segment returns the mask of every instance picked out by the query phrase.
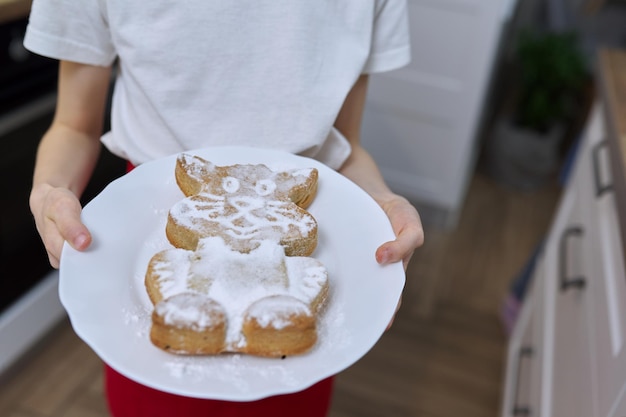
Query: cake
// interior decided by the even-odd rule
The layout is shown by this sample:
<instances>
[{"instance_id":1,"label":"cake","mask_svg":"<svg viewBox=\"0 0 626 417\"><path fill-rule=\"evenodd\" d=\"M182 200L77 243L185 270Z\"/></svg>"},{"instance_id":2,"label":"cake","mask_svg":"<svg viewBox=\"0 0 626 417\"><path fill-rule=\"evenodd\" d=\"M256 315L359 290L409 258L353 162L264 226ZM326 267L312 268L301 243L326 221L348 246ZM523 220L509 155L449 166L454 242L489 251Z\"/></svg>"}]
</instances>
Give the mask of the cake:
<instances>
[{"instance_id":1,"label":"cake","mask_svg":"<svg viewBox=\"0 0 626 417\"><path fill-rule=\"evenodd\" d=\"M220 237L201 238L195 250L172 248L157 253L150 260L145 277L145 285L154 307L150 336L152 343L163 350L174 353L191 355L236 352L269 357L278 357L305 353L313 347L317 340L317 321L328 295L328 278L326 269L320 261L310 257L287 257L283 245L271 240L262 240L249 252L234 250Z\"/></svg>"},{"instance_id":2,"label":"cake","mask_svg":"<svg viewBox=\"0 0 626 417\"><path fill-rule=\"evenodd\" d=\"M241 252L248 252L256 247L259 241L268 239L280 242L288 256L310 256L317 245L317 223L314 217L305 210L313 200L317 189L318 171L312 168L275 171L262 164L239 164L220 166L196 156L182 153L176 160L175 175L177 184L186 197L175 204L169 211L166 227L166 235L171 244L180 249L195 250L200 239L211 236L220 236L228 246Z\"/></svg>"},{"instance_id":3,"label":"cake","mask_svg":"<svg viewBox=\"0 0 626 417\"><path fill-rule=\"evenodd\" d=\"M184 197L169 209L165 232L173 247L154 254L150 260L145 275L145 286L153 306L150 339L154 345L168 352L187 355L209 355L232 352L271 357L301 354L310 350L317 342L317 322L328 295L329 288L327 271L321 262L311 256L317 244L317 221L306 209L312 203L317 190L318 172L315 168L283 170L273 170L262 164L239 164L219 166L197 156L182 154L176 158L175 179Z\"/></svg>"}]
</instances>

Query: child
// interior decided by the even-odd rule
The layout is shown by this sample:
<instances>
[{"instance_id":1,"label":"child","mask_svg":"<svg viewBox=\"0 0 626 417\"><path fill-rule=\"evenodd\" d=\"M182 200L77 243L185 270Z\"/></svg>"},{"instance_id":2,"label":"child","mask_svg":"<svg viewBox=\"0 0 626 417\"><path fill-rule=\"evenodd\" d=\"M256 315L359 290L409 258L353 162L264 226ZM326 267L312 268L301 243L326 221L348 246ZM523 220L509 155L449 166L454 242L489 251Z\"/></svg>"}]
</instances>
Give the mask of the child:
<instances>
[{"instance_id":1,"label":"child","mask_svg":"<svg viewBox=\"0 0 626 417\"><path fill-rule=\"evenodd\" d=\"M369 74L398 68L409 62L410 54L405 0L188 0L183 2L124 0L34 0L24 45L31 51L60 60L58 99L54 120L39 146L30 201L31 209L52 265L58 267L63 241L82 251L90 245L92 236L80 220L79 198L93 171L102 141L111 151L135 165L181 151L217 145L235 144L278 149L316 158L354 181L373 197L389 217L397 239L382 244L373 256L382 264L403 261L405 268L413 251L423 243L423 233L418 213L406 199L393 193L385 183L375 163L360 144L359 133ZM116 417L145 416L326 416L332 389L332 380L325 380L302 392L246 403L198 400L163 393L142 386L107 368L105 373L110 411ZM111 130L102 136L102 121L108 89L115 66L115 86L111 115Z\"/></svg>"}]
</instances>

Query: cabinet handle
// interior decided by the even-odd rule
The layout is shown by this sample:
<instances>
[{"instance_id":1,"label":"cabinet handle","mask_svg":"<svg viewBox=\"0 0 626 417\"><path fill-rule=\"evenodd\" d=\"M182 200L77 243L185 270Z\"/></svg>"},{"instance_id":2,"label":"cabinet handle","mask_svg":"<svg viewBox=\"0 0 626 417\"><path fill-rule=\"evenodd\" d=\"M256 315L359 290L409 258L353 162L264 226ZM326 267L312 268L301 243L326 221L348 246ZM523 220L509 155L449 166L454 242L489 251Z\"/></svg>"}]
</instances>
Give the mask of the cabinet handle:
<instances>
[{"instance_id":1,"label":"cabinet handle","mask_svg":"<svg viewBox=\"0 0 626 417\"><path fill-rule=\"evenodd\" d=\"M516 384L514 390L514 396L512 412L512 416L528 416L532 415L530 406L522 406L518 405L518 399L520 382L521 368L522 359L525 357L532 357L534 352L532 347L528 346L524 346L526 347L521 347L518 354L516 372Z\"/></svg>"},{"instance_id":2,"label":"cabinet handle","mask_svg":"<svg viewBox=\"0 0 626 417\"><path fill-rule=\"evenodd\" d=\"M607 184L602 184L601 173L600 167L601 167L599 155L601 150L608 146L608 140L604 139L595 145L592 150L592 161L594 181L595 185L596 197L597 198L607 192L611 191L613 187L611 183Z\"/></svg>"},{"instance_id":3,"label":"cabinet handle","mask_svg":"<svg viewBox=\"0 0 626 417\"><path fill-rule=\"evenodd\" d=\"M581 226L571 226L565 230L561 236L560 243L560 288L562 292L566 291L570 288L576 288L583 289L586 283L586 279L582 276L571 278L567 278L567 254L568 256L567 243L571 237L581 237L585 234Z\"/></svg>"}]
</instances>

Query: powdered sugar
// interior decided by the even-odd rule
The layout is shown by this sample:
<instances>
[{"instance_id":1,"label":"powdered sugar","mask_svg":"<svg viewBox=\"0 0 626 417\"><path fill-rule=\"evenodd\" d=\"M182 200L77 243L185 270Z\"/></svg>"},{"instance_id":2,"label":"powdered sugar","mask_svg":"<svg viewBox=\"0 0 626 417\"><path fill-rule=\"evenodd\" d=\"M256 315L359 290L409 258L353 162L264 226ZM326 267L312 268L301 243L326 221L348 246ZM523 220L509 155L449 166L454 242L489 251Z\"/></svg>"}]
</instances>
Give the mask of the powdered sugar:
<instances>
[{"instance_id":1,"label":"powdered sugar","mask_svg":"<svg viewBox=\"0 0 626 417\"><path fill-rule=\"evenodd\" d=\"M228 323L226 341L232 351L245 346L245 339L241 332L244 317L248 308L259 300L276 295L286 296L278 301L258 304L254 310L254 316L262 319L265 324L280 328L284 325L284 315L272 315L272 310L310 313L308 307L327 284L327 274L321 263L313 258L299 257L286 257L283 248L278 243L266 240L259 242L259 246L249 253L241 253L228 248L220 237L212 237L201 240L195 252L178 249L170 249L161 253L153 267L161 293L165 299L186 292L197 293L214 300L221 305L226 313ZM162 313L169 313L177 318L184 317L180 311L171 312L166 310ZM193 319L198 313L186 311L187 317Z\"/></svg>"},{"instance_id":2,"label":"powdered sugar","mask_svg":"<svg viewBox=\"0 0 626 417\"><path fill-rule=\"evenodd\" d=\"M173 326L183 328L189 328L197 331L201 331L215 328L224 322L225 318L225 314L220 304L211 299L192 293L180 293L156 305L155 310L157 314L163 317L165 322Z\"/></svg>"},{"instance_id":3,"label":"powdered sugar","mask_svg":"<svg viewBox=\"0 0 626 417\"><path fill-rule=\"evenodd\" d=\"M178 158L177 176L181 176L181 188L192 195L174 204L170 211L169 216L174 225L181 226L202 236L217 235L242 241L253 239L296 239L300 236L307 237L316 230L317 224L314 218L307 212L298 208L290 198L290 193L297 188L307 189L317 182L317 172L313 173L313 168L284 171L273 171L263 164L218 166L200 158L182 154ZM189 182L195 183L192 187Z\"/></svg>"},{"instance_id":4,"label":"powdered sugar","mask_svg":"<svg viewBox=\"0 0 626 417\"><path fill-rule=\"evenodd\" d=\"M177 157L179 164L183 167L185 172L192 180L201 185L200 193L205 193L215 195L221 195L235 192L250 195L263 195L279 200L286 200L290 191L295 187L302 186L309 181L309 177L313 174L314 168L296 168L288 167L277 169L270 169L266 164L236 164L225 166L218 166L211 162L196 156L183 153ZM257 185L261 185L261 190L257 189Z\"/></svg>"},{"instance_id":5,"label":"powdered sugar","mask_svg":"<svg viewBox=\"0 0 626 417\"><path fill-rule=\"evenodd\" d=\"M123 321L126 326L131 327L135 330L135 334L137 337L143 339L148 336L151 323L151 309L140 307L142 306L134 306L136 307L122 309Z\"/></svg>"},{"instance_id":6,"label":"powdered sugar","mask_svg":"<svg viewBox=\"0 0 626 417\"><path fill-rule=\"evenodd\" d=\"M203 193L182 200L174 205L170 211L171 218L177 223L191 229L214 229L233 238L245 240L254 239L261 237L268 238L275 236L300 234L306 236L315 228L317 224L314 218L306 212L297 210L296 206L291 202L267 199L250 195L236 195L222 196L213 194Z\"/></svg>"},{"instance_id":7,"label":"powdered sugar","mask_svg":"<svg viewBox=\"0 0 626 417\"><path fill-rule=\"evenodd\" d=\"M223 165L238 162L265 163L274 170L305 166L317 166L323 181L309 210L319 222L319 244L313 256L323 262L331 277L329 298L318 321L318 343L309 353L280 360L230 354L188 357L168 354L151 344L148 335L151 323L150 317L153 307L148 298L143 281L149 258L157 252L171 247L165 236L164 226L170 206L185 197L174 182L172 173L176 158L145 164L115 184L101 198L91 202L84 212L86 224L91 226L97 246L85 253L75 254L69 251L65 255L65 288L74 291L66 297L73 324L81 336L101 354L106 362L130 378L163 391L194 397L244 401L301 390L320 379L343 370L359 359L380 336L397 302L397 295L401 288L401 265L377 266L372 255L379 244L394 237L386 218L375 203L363 197L362 192L338 174L311 160L260 149L232 148L210 148L196 153ZM115 295L102 296L101 288L111 288ZM102 223L103 218L113 218L112 222Z\"/></svg>"},{"instance_id":8,"label":"powdered sugar","mask_svg":"<svg viewBox=\"0 0 626 417\"><path fill-rule=\"evenodd\" d=\"M288 387L297 387L299 379L292 370L272 360L260 359L256 362L263 363L263 366L250 366L250 358L246 358L239 354L225 354L218 357L173 357L163 362L163 366L173 378L186 381L192 381L200 383L207 380L219 381L219 383L231 386L238 391L244 393L253 390L258 381L272 381Z\"/></svg>"},{"instance_id":9,"label":"powdered sugar","mask_svg":"<svg viewBox=\"0 0 626 417\"><path fill-rule=\"evenodd\" d=\"M310 308L304 303L290 296L280 295L275 295L260 299L252 304L246 311L248 317L254 318L259 325L263 328L282 329L290 325L290 316L295 315L299 315L312 316Z\"/></svg>"}]
</instances>

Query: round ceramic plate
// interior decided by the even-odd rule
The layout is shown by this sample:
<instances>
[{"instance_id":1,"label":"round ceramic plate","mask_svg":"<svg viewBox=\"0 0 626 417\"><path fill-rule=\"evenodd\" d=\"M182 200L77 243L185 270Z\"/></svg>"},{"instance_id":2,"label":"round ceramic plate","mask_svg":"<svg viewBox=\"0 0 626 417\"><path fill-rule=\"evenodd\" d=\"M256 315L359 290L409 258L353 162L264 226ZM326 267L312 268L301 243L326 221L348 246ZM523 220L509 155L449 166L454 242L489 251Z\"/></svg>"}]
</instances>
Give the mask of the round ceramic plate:
<instances>
[{"instance_id":1,"label":"round ceramic plate","mask_svg":"<svg viewBox=\"0 0 626 417\"><path fill-rule=\"evenodd\" d=\"M151 305L143 281L148 261L157 251L171 247L164 234L167 212L173 204L184 197L174 179L176 155L144 164L109 185L83 209L83 221L93 234L93 244L87 251L79 253L66 244L63 250L60 271L60 297L76 332L108 365L129 378L156 389L185 396L236 401L251 401L269 396L299 391L352 365L368 352L382 335L394 313L404 286L404 271L400 263L380 267L375 261L375 249L384 242L395 238L386 215L369 196L351 181L317 161L283 152L237 147L218 147L187 152L220 165L240 163L263 163L273 169L302 168L315 167L319 172L318 194L308 210L318 221L318 246L312 256L323 262L329 272L330 296L326 308L319 319L319 341L308 354L280 359L262 358L239 354L200 357L178 356L159 350L149 340Z\"/></svg>"}]
</instances>

